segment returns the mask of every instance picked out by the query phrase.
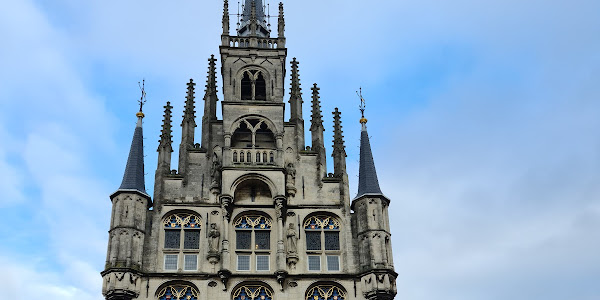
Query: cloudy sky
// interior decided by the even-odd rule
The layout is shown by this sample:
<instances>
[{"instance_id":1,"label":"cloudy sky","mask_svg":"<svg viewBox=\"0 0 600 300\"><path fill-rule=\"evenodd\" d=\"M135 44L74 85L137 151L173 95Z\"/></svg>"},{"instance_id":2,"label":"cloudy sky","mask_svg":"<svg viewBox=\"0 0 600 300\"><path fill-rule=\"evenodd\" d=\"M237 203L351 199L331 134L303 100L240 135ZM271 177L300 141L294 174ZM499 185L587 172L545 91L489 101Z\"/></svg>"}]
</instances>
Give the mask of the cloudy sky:
<instances>
[{"instance_id":1,"label":"cloudy sky","mask_svg":"<svg viewBox=\"0 0 600 300\"><path fill-rule=\"evenodd\" d=\"M338 106L343 113L352 194L356 192L359 129L356 91L361 85L368 104L369 131L383 192L393 201L391 206L393 242L399 292L397 299L416 300L574 299L583 300L600 299L600 47L600 2L595 0L381 1L285 1L289 58L298 57L306 102L313 81L320 85L327 139L331 140L331 111ZM0 288L16 300L43 294L45 299L101 300L101 270L104 264L111 203L108 196L119 186L135 122L138 81L145 77L148 95L145 119L147 186L151 188L163 105L168 99L175 106L174 123L179 125L188 78L204 83L209 54L219 54L221 1L125 1L21 0L5 2L0 12L0 204L5 220L0 232ZM181 133L175 128L175 142Z\"/></svg>"}]
</instances>

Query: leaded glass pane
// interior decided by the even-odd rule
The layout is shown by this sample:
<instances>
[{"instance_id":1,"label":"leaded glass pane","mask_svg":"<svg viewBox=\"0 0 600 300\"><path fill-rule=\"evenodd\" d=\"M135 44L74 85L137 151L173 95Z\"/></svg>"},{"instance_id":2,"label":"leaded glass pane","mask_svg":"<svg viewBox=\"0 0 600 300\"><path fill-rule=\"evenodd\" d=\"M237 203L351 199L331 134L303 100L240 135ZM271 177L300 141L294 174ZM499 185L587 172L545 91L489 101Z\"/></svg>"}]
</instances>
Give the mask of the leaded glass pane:
<instances>
[{"instance_id":1,"label":"leaded glass pane","mask_svg":"<svg viewBox=\"0 0 600 300\"><path fill-rule=\"evenodd\" d=\"M173 254L166 254L165 257L164 262L165 262L164 266L164 270L177 270L177 266L178 256L177 254L171 255Z\"/></svg>"},{"instance_id":2,"label":"leaded glass pane","mask_svg":"<svg viewBox=\"0 0 600 300\"><path fill-rule=\"evenodd\" d=\"M184 233L184 249L199 249L200 230L185 230Z\"/></svg>"},{"instance_id":3,"label":"leaded glass pane","mask_svg":"<svg viewBox=\"0 0 600 300\"><path fill-rule=\"evenodd\" d=\"M198 300L199 295L197 290L190 286L177 284L178 285L174 285L168 286L162 289L157 295L159 300Z\"/></svg>"},{"instance_id":4,"label":"leaded glass pane","mask_svg":"<svg viewBox=\"0 0 600 300\"><path fill-rule=\"evenodd\" d=\"M328 271L339 271L340 269L339 260L339 256L327 256L327 267Z\"/></svg>"},{"instance_id":5,"label":"leaded glass pane","mask_svg":"<svg viewBox=\"0 0 600 300\"><path fill-rule=\"evenodd\" d=\"M267 255L258 255L256 256L257 262L257 267L256 265L257 271L269 271L269 256Z\"/></svg>"},{"instance_id":6,"label":"leaded glass pane","mask_svg":"<svg viewBox=\"0 0 600 300\"><path fill-rule=\"evenodd\" d=\"M306 236L307 250L321 250L321 233L320 231L314 232L310 231L306 231Z\"/></svg>"},{"instance_id":7,"label":"leaded glass pane","mask_svg":"<svg viewBox=\"0 0 600 300\"><path fill-rule=\"evenodd\" d=\"M244 285L236 289L233 293L233 300L273 300L272 291L268 288L262 285Z\"/></svg>"},{"instance_id":8,"label":"leaded glass pane","mask_svg":"<svg viewBox=\"0 0 600 300\"><path fill-rule=\"evenodd\" d=\"M319 271L320 269L320 256L308 256L308 265L309 271Z\"/></svg>"},{"instance_id":9,"label":"leaded glass pane","mask_svg":"<svg viewBox=\"0 0 600 300\"><path fill-rule=\"evenodd\" d=\"M193 271L197 270L197 261L198 263L197 255L184 255L184 270L189 271Z\"/></svg>"},{"instance_id":10,"label":"leaded glass pane","mask_svg":"<svg viewBox=\"0 0 600 300\"><path fill-rule=\"evenodd\" d=\"M260 250L270 249L270 231L257 231L259 230L255 231L255 249Z\"/></svg>"},{"instance_id":11,"label":"leaded glass pane","mask_svg":"<svg viewBox=\"0 0 600 300\"><path fill-rule=\"evenodd\" d=\"M246 255L238 255L237 269L241 271L249 271L250 269L250 256Z\"/></svg>"},{"instance_id":12,"label":"leaded glass pane","mask_svg":"<svg viewBox=\"0 0 600 300\"><path fill-rule=\"evenodd\" d=\"M332 232L326 231L325 234L325 250L340 250L339 232Z\"/></svg>"},{"instance_id":13,"label":"leaded glass pane","mask_svg":"<svg viewBox=\"0 0 600 300\"><path fill-rule=\"evenodd\" d=\"M164 248L171 249L179 249L180 247L180 230L165 230L165 243Z\"/></svg>"},{"instance_id":14,"label":"leaded glass pane","mask_svg":"<svg viewBox=\"0 0 600 300\"><path fill-rule=\"evenodd\" d=\"M238 231L240 230L236 231L236 249L251 249L251 231Z\"/></svg>"}]
</instances>

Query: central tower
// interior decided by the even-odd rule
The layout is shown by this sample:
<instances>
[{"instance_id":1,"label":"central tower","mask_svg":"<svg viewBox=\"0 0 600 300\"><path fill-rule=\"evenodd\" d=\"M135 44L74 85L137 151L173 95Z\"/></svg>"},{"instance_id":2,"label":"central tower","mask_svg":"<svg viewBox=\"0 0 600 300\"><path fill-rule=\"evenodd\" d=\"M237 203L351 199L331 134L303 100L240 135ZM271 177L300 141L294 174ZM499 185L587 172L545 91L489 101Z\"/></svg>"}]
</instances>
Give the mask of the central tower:
<instances>
[{"instance_id":1,"label":"central tower","mask_svg":"<svg viewBox=\"0 0 600 300\"><path fill-rule=\"evenodd\" d=\"M214 299L225 300L262 300L303 299L308 300L393 299L396 292L387 209L390 202L380 191L366 128L366 119L362 119L359 195L351 201L346 170L346 156L340 113L337 108L333 113L333 172L328 172L321 101L317 84L311 86L310 146L305 145L305 130L302 109L303 103L298 61L294 58L291 62L289 99L290 119L285 120L285 83L287 55L283 3L278 4L277 37L271 37L269 18L261 0L246 0L235 34L230 36L230 17L228 3L224 0L220 54L220 72L222 80L222 118L218 119L217 58L209 57L200 139L196 139L196 83L191 79L187 84L178 155L178 168L171 171L172 143L172 106L167 101L158 148L158 156L153 200L146 193L144 183L142 121L144 114L140 111L122 186L111 196L113 207L106 267L103 273L103 293L107 300L125 299L184 300Z\"/></svg>"}]
</instances>

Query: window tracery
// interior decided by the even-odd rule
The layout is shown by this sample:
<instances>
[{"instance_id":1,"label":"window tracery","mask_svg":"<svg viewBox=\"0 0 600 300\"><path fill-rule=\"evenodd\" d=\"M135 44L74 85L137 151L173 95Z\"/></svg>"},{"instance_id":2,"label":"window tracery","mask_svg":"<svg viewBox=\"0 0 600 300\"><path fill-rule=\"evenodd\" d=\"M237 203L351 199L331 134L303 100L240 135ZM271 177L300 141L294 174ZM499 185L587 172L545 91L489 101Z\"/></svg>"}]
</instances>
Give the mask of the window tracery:
<instances>
[{"instance_id":1,"label":"window tracery","mask_svg":"<svg viewBox=\"0 0 600 300\"><path fill-rule=\"evenodd\" d=\"M340 220L334 217L327 215L314 215L305 220L304 225L306 240L306 249L308 257L308 271L321 271L322 261L325 261L326 271L340 271L340 239L339 235L340 227Z\"/></svg>"},{"instance_id":2,"label":"window tracery","mask_svg":"<svg viewBox=\"0 0 600 300\"><path fill-rule=\"evenodd\" d=\"M266 216L258 215L244 215L237 218L233 223L236 233L236 250L238 261L237 263L239 271L251 271L251 261L255 261L255 271L269 271L270 267L270 240L271 238L270 231L272 227L272 220Z\"/></svg>"},{"instance_id":3,"label":"window tracery","mask_svg":"<svg viewBox=\"0 0 600 300\"><path fill-rule=\"evenodd\" d=\"M247 70L243 72L241 83L241 100L266 100L266 81L264 76L262 72L258 70Z\"/></svg>"},{"instance_id":4,"label":"window tracery","mask_svg":"<svg viewBox=\"0 0 600 300\"><path fill-rule=\"evenodd\" d=\"M260 284L254 285L245 285L241 286L234 291L233 296L233 300L273 300L273 297L271 289L264 285Z\"/></svg>"},{"instance_id":5,"label":"window tracery","mask_svg":"<svg viewBox=\"0 0 600 300\"><path fill-rule=\"evenodd\" d=\"M346 292L342 289L337 286L333 285L318 285L308 290L306 296L306 300L346 300Z\"/></svg>"},{"instance_id":6,"label":"window tracery","mask_svg":"<svg viewBox=\"0 0 600 300\"><path fill-rule=\"evenodd\" d=\"M170 285L162 289L158 294L158 300L198 300L198 291L194 287L187 285L178 284L176 285Z\"/></svg>"},{"instance_id":7,"label":"window tracery","mask_svg":"<svg viewBox=\"0 0 600 300\"><path fill-rule=\"evenodd\" d=\"M197 264L198 257L197 253L200 247L200 238L201 220L198 216L191 213L175 213L163 219L162 223L164 230L164 270L174 271L178 269L180 265L183 265L183 269L187 271L192 271L197 270ZM180 258L183 258L183 264L181 264Z\"/></svg>"}]
</instances>

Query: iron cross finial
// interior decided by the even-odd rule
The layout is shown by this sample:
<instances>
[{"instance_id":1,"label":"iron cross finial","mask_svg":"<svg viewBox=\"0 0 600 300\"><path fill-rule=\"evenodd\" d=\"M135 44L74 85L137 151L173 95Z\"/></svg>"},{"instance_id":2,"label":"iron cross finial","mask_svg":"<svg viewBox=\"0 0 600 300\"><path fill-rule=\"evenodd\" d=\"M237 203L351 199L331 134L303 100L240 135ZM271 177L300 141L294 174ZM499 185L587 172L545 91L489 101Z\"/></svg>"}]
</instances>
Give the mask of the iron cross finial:
<instances>
[{"instance_id":1,"label":"iron cross finial","mask_svg":"<svg viewBox=\"0 0 600 300\"><path fill-rule=\"evenodd\" d=\"M140 100L138 100L139 105L140 103L140 107L139 111L142 112L143 106L146 102L145 82L145 81L145 79L141 82L142 83L138 82L139 89L140 87L141 95Z\"/></svg>"}]
</instances>

